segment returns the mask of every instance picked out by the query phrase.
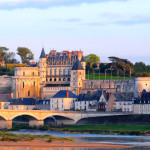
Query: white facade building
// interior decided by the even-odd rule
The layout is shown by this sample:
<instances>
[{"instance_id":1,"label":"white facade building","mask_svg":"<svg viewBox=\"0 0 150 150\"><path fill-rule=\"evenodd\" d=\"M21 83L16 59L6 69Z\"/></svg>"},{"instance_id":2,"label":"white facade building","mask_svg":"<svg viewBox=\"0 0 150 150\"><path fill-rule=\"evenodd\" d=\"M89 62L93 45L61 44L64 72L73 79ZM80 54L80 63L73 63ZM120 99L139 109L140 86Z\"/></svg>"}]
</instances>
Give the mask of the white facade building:
<instances>
[{"instance_id":1,"label":"white facade building","mask_svg":"<svg viewBox=\"0 0 150 150\"><path fill-rule=\"evenodd\" d=\"M75 102L77 98L77 96L70 91L66 90L62 90L60 91L54 95L51 99L51 104L50 102L51 110L63 111L66 110L74 110L75 108Z\"/></svg>"}]
</instances>

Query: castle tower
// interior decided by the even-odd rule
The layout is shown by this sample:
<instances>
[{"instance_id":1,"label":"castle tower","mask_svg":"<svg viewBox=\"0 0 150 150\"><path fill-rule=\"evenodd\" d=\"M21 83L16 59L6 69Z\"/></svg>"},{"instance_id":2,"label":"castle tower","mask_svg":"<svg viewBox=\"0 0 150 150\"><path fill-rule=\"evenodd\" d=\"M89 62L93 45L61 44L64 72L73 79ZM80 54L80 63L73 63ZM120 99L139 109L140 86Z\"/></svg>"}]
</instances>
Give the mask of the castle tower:
<instances>
[{"instance_id":1,"label":"castle tower","mask_svg":"<svg viewBox=\"0 0 150 150\"><path fill-rule=\"evenodd\" d=\"M46 67L47 69L46 57L44 48L42 48L41 54L39 60L39 73L40 79L40 83L43 84L46 82Z\"/></svg>"},{"instance_id":2,"label":"castle tower","mask_svg":"<svg viewBox=\"0 0 150 150\"><path fill-rule=\"evenodd\" d=\"M84 70L86 70L86 62L84 58L84 56L82 56L81 61L82 67L83 65Z\"/></svg>"},{"instance_id":3,"label":"castle tower","mask_svg":"<svg viewBox=\"0 0 150 150\"><path fill-rule=\"evenodd\" d=\"M83 86L83 80L85 80L85 70L82 65L80 61L79 60L78 58L72 68L71 73L71 84L72 92L78 95L80 94L80 90Z\"/></svg>"}]
</instances>

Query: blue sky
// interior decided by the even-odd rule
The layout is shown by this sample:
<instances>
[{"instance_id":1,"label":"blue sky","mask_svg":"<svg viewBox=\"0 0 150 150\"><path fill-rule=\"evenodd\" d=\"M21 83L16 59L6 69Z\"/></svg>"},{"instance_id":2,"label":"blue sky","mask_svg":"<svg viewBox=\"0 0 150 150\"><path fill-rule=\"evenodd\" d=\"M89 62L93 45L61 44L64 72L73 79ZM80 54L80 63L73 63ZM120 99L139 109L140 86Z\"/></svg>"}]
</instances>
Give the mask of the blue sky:
<instances>
[{"instance_id":1,"label":"blue sky","mask_svg":"<svg viewBox=\"0 0 150 150\"><path fill-rule=\"evenodd\" d=\"M20 46L27 47L31 49L35 55L37 61L43 46L48 54L51 49L57 49L58 51L67 50L83 50L85 55L92 53L99 55L102 63L108 61L107 57L112 56L116 56L129 59L134 62L138 61L142 61L150 65L150 6L150 0L0 0L0 46L6 46L12 51L16 52L17 47Z\"/></svg>"}]
</instances>

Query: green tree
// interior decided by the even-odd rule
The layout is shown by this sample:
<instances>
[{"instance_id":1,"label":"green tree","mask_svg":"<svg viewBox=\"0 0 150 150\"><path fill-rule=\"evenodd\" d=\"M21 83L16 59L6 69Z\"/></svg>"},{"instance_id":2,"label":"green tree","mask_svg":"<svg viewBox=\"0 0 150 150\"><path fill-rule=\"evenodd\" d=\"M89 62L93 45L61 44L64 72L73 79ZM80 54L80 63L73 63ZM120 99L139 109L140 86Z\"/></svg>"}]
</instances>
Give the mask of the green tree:
<instances>
[{"instance_id":1,"label":"green tree","mask_svg":"<svg viewBox=\"0 0 150 150\"><path fill-rule=\"evenodd\" d=\"M7 52L9 49L5 47L0 47L0 61L3 61L5 57Z\"/></svg>"},{"instance_id":2,"label":"green tree","mask_svg":"<svg viewBox=\"0 0 150 150\"><path fill-rule=\"evenodd\" d=\"M95 62L92 66L94 69L97 68L97 64Z\"/></svg>"},{"instance_id":3,"label":"green tree","mask_svg":"<svg viewBox=\"0 0 150 150\"><path fill-rule=\"evenodd\" d=\"M135 72L146 72L147 70L147 68L149 69L149 67L148 67L146 67L145 63L141 62L137 62L135 63L133 69L134 67Z\"/></svg>"},{"instance_id":4,"label":"green tree","mask_svg":"<svg viewBox=\"0 0 150 150\"><path fill-rule=\"evenodd\" d=\"M34 59L34 55L30 49L23 47L18 47L17 49L17 53L21 58L22 63L29 64L31 59L32 61Z\"/></svg>"},{"instance_id":5,"label":"green tree","mask_svg":"<svg viewBox=\"0 0 150 150\"><path fill-rule=\"evenodd\" d=\"M100 58L96 55L94 54L90 54L86 56L85 57L85 61L88 63L99 63L100 62Z\"/></svg>"},{"instance_id":6,"label":"green tree","mask_svg":"<svg viewBox=\"0 0 150 150\"><path fill-rule=\"evenodd\" d=\"M19 61L15 59L15 53L13 52L7 52L4 59L5 61L5 63L10 64L18 64L19 62Z\"/></svg>"}]
</instances>

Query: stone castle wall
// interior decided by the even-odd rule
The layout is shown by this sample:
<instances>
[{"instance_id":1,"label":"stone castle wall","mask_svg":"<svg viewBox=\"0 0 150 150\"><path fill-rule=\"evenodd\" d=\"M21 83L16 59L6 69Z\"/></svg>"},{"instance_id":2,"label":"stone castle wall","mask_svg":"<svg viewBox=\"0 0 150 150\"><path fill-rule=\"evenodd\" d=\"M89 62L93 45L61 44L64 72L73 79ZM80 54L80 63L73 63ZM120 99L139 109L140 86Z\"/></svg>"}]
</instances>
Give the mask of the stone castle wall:
<instances>
[{"instance_id":1,"label":"stone castle wall","mask_svg":"<svg viewBox=\"0 0 150 150\"><path fill-rule=\"evenodd\" d=\"M0 94L10 94L12 90L12 80L10 76L0 76Z\"/></svg>"},{"instance_id":2,"label":"stone castle wall","mask_svg":"<svg viewBox=\"0 0 150 150\"><path fill-rule=\"evenodd\" d=\"M85 91L93 90L101 89L105 89L109 90L108 89L112 92L115 93L116 91L121 92L126 92L131 93L133 92L134 94L135 88L135 80L133 79L127 79L123 80L117 79L113 80L113 79L111 80L84 80L83 82L83 86L82 91L84 91L83 93L85 93Z\"/></svg>"}]
</instances>

